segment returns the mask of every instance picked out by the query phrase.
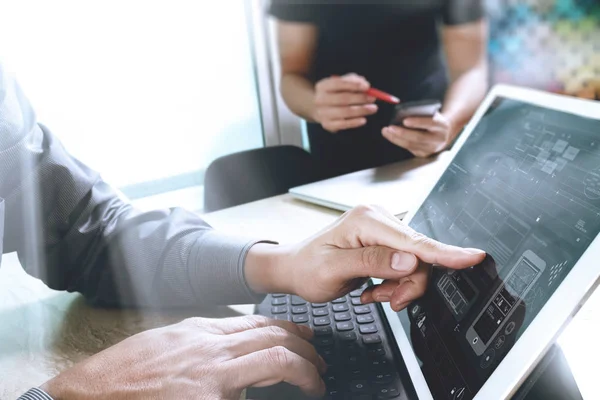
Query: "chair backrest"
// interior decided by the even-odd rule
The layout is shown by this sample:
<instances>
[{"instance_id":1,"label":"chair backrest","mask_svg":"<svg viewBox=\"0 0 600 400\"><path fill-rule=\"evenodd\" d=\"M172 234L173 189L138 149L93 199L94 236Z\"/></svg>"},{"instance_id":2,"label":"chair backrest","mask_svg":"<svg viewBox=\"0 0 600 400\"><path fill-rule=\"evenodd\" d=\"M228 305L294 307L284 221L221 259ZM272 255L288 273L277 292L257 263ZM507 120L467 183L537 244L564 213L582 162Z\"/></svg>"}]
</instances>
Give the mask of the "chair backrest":
<instances>
[{"instance_id":1,"label":"chair backrest","mask_svg":"<svg viewBox=\"0 0 600 400\"><path fill-rule=\"evenodd\" d=\"M278 146L257 149L236 153L219 158L212 162L206 170L204 188L204 211L210 212L285 193L292 187L315 181L317 177L317 171L311 155L303 149L293 146Z\"/></svg>"}]
</instances>

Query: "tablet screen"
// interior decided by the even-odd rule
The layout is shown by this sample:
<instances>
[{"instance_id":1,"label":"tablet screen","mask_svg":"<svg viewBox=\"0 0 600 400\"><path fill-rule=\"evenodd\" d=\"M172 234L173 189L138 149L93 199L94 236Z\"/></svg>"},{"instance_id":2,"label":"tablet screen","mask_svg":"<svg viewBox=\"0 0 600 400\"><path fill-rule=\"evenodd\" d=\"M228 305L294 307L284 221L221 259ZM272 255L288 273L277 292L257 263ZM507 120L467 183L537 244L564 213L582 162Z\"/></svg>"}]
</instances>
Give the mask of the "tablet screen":
<instances>
[{"instance_id":1,"label":"tablet screen","mask_svg":"<svg viewBox=\"0 0 600 400\"><path fill-rule=\"evenodd\" d=\"M461 272L434 268L426 295L398 314L411 342L433 396L437 399L470 399L475 395L600 231L600 121L553 110L506 98L497 97L411 221L411 227L440 241L460 246L482 248L489 254L482 264Z\"/></svg>"}]
</instances>

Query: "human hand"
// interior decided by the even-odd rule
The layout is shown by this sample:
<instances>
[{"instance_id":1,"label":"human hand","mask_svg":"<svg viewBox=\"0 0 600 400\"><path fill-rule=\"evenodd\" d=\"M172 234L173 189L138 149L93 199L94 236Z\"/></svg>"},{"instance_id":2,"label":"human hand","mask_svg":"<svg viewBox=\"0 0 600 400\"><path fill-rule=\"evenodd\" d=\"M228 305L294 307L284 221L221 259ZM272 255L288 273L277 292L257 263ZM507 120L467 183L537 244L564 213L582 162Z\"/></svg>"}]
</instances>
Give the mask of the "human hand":
<instances>
[{"instance_id":1,"label":"human hand","mask_svg":"<svg viewBox=\"0 0 600 400\"><path fill-rule=\"evenodd\" d=\"M389 141L398 146L406 149L417 157L428 157L436 154L446 149L455 137L457 133L454 125L448 117L438 112L432 117L410 117L403 120L403 127L394 125L383 128L382 135Z\"/></svg>"},{"instance_id":2,"label":"human hand","mask_svg":"<svg viewBox=\"0 0 600 400\"><path fill-rule=\"evenodd\" d=\"M251 287L263 292L282 292L296 294L311 302L326 302L341 296L361 286L367 278L372 277L385 280L381 284L370 287L363 293L361 299L363 303L389 301L392 308L397 311L407 306L410 302L424 294L430 269L433 264L455 269L462 269L481 263L485 257L485 251L474 249L465 249L440 243L416 232L386 211L378 207L360 206L346 213L334 223L316 235L298 244L285 246L259 245L251 250L246 261L246 278Z\"/></svg>"},{"instance_id":3,"label":"human hand","mask_svg":"<svg viewBox=\"0 0 600 400\"><path fill-rule=\"evenodd\" d=\"M313 119L322 125L324 129L332 133L347 129L356 128L366 124L366 119L365 117L376 113L378 108L374 103L376 99L372 96L368 96L365 92L370 88L370 83L363 77L353 73L342 76L326 78L321 80L315 86L314 106Z\"/></svg>"},{"instance_id":4,"label":"human hand","mask_svg":"<svg viewBox=\"0 0 600 400\"><path fill-rule=\"evenodd\" d=\"M41 388L56 399L128 399L239 399L244 388L269 386L284 381L300 387L307 395L321 396L326 388L320 376L326 370L326 364L308 341L312 336L312 330L286 321L277 321L258 316L248 316L235 318L219 319L190 318L177 324L140 333L87 359L44 384Z\"/></svg>"}]
</instances>

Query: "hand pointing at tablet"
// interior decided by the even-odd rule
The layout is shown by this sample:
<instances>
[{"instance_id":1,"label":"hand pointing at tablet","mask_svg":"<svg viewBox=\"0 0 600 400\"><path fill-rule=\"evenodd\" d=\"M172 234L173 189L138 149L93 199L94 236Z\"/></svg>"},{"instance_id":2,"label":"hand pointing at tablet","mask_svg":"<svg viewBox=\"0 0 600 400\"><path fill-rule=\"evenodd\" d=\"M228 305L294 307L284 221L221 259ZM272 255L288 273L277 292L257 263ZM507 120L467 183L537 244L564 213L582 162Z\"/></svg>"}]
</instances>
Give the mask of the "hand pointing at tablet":
<instances>
[{"instance_id":1,"label":"hand pointing at tablet","mask_svg":"<svg viewBox=\"0 0 600 400\"><path fill-rule=\"evenodd\" d=\"M369 277L384 279L382 284L367 289L362 296L362 302L390 302L393 310L400 310L424 293L430 268L434 264L456 269L463 269L480 263L485 257L485 252L477 249L465 249L440 243L416 232L383 209L372 206L360 206L346 213L334 223L316 235L298 244L285 246L257 245L251 250L246 261L246 278L250 286L258 292L275 292L294 293L311 302L326 302L346 294L361 285Z\"/></svg>"}]
</instances>

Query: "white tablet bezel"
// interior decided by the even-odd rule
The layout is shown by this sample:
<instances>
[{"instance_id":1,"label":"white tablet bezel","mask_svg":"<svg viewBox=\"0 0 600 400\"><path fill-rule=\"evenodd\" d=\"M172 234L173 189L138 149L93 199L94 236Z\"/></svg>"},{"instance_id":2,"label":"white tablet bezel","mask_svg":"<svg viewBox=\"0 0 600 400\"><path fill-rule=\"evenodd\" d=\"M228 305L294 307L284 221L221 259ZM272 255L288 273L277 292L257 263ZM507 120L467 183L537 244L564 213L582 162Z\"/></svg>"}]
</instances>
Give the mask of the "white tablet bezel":
<instances>
[{"instance_id":1,"label":"white tablet bezel","mask_svg":"<svg viewBox=\"0 0 600 400\"><path fill-rule=\"evenodd\" d=\"M600 238L599 234L578 261L513 347L475 396L476 400L491 399L506 399L513 395L535 366L539 362L567 324L580 308L598 284L600 276ZM448 157L445 167L440 170L440 174L418 201L419 206L407 213L404 221L408 224L433 189L439 178L452 162L454 157L469 137L493 101L498 97L517 100L551 109L600 120L600 102L591 101L506 85L496 85L488 94L470 121L452 149L452 157ZM389 303L384 303L383 308L420 400L433 398L413 349L396 313L390 308Z\"/></svg>"}]
</instances>

